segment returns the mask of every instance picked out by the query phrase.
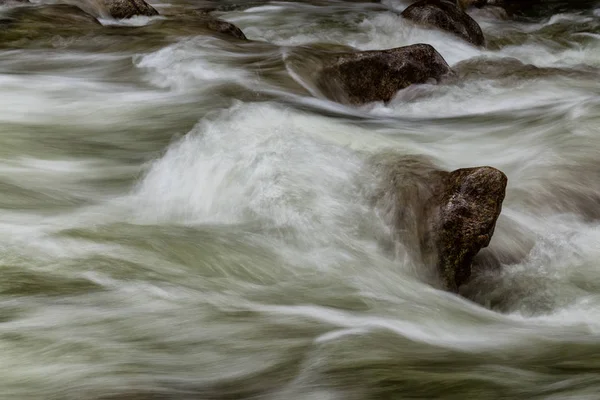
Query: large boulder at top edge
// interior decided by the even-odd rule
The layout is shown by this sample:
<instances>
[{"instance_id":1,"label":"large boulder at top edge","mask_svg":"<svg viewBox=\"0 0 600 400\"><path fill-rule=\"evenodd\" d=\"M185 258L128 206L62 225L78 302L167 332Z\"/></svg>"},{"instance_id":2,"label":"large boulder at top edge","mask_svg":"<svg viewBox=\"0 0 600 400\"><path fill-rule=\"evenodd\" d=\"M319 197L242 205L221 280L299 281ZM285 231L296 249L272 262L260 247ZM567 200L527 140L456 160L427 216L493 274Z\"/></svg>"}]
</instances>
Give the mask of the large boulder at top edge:
<instances>
[{"instance_id":1,"label":"large boulder at top edge","mask_svg":"<svg viewBox=\"0 0 600 400\"><path fill-rule=\"evenodd\" d=\"M465 12L455 1L445 0L420 0L405 9L401 14L405 18L422 25L432 26L451 33L476 46L481 46L485 45L485 39L482 31L478 23Z\"/></svg>"},{"instance_id":2,"label":"large boulder at top edge","mask_svg":"<svg viewBox=\"0 0 600 400\"><path fill-rule=\"evenodd\" d=\"M131 18L135 16L154 16L159 15L157 10L143 0L99 0L105 7L109 14L116 19L124 19Z\"/></svg>"},{"instance_id":3,"label":"large boulder at top edge","mask_svg":"<svg viewBox=\"0 0 600 400\"><path fill-rule=\"evenodd\" d=\"M355 104L362 104L375 101L389 102L398 91L411 85L432 82L436 82L454 73L444 59L430 44L415 44L413 45L385 50L380 50L344 53L334 55L330 60L326 61L317 78L317 86L330 99L344 103Z\"/></svg>"},{"instance_id":4,"label":"large boulder at top edge","mask_svg":"<svg viewBox=\"0 0 600 400\"><path fill-rule=\"evenodd\" d=\"M444 289L457 293L460 286L470 279L473 259L481 249L488 246L494 232L496 223L501 211L508 179L504 173L492 167L484 166L458 169L452 172L442 171L426 160L407 157L390 157L377 160L378 170L382 172L381 190L376 197L378 208L383 211L386 218L394 227L400 241L404 242L406 247L417 251L416 257L420 258L424 264L434 271Z\"/></svg>"}]
</instances>

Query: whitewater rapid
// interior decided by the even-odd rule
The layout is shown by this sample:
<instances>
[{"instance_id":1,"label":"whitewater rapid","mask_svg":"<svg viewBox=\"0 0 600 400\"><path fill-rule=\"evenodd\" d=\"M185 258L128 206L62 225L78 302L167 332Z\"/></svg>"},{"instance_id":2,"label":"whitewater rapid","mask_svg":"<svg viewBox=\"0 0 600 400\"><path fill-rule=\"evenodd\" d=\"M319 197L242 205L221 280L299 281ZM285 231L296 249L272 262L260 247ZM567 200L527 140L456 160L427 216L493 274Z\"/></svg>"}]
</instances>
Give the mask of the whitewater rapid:
<instances>
[{"instance_id":1,"label":"whitewater rapid","mask_svg":"<svg viewBox=\"0 0 600 400\"><path fill-rule=\"evenodd\" d=\"M413 25L397 15L409 3L396 1L376 2L255 2L251 6L218 11L214 14L239 26L251 41L241 42L206 35L173 37L168 43L136 41L118 35L3 49L0 53L0 149L0 271L0 399L333 399L464 398L595 399L600 389L600 183L600 84L597 78L600 65L600 9L530 21L501 20L475 14L488 40L488 49L476 49L447 34ZM458 296L435 289L422 270L393 238L392 230L370 199L377 185L372 156L389 152L430 157L442 170L490 164L508 175L507 195L490 246L478 255L476 276ZM349 108L321 97L312 80L319 52L336 48L383 49L418 43L431 43L462 78L446 84L409 87L390 102ZM152 26L153 18L117 23Z\"/></svg>"}]
</instances>

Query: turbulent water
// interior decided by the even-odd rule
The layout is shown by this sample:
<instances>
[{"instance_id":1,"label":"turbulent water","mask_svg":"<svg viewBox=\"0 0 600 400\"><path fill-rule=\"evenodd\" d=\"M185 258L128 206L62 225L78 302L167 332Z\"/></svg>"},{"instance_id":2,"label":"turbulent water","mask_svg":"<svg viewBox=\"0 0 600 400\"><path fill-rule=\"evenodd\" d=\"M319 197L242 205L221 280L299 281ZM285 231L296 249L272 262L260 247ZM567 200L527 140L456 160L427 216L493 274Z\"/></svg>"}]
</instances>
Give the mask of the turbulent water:
<instances>
[{"instance_id":1,"label":"turbulent water","mask_svg":"<svg viewBox=\"0 0 600 400\"><path fill-rule=\"evenodd\" d=\"M502 20L481 11L473 12L487 37L487 49L477 49L448 34L416 26L399 18L407 2L390 0L379 3L322 1L302 2L251 2L218 8L213 14L238 25L251 41L245 42L171 25L164 18L102 19L103 28L65 32L34 28L2 36L0 55L0 171L0 399L274 399L599 399L600 388L600 8L536 18ZM389 153L430 157L441 170L490 164L506 173L509 180L505 202L490 246L478 255L475 276L458 296L437 289L394 237L392 229L370 199L376 183L371 158ZM409 87L390 102L351 107L327 101L314 85L320 54L338 49L383 49L416 43L431 43L458 73L457 82ZM174 1L153 4L160 12L225 3Z\"/></svg>"}]
</instances>

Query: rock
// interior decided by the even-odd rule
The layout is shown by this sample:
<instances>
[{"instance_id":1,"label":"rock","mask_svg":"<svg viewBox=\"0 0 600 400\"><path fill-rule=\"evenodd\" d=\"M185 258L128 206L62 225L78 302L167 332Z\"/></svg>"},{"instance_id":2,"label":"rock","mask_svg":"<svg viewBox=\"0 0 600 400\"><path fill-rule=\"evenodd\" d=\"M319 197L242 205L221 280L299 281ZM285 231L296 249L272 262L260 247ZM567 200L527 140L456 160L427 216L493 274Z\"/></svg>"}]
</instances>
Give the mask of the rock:
<instances>
[{"instance_id":1,"label":"rock","mask_svg":"<svg viewBox=\"0 0 600 400\"><path fill-rule=\"evenodd\" d=\"M381 190L375 196L379 209L383 211L385 218L395 227L398 237L408 249L417 250L418 255L425 265L434 268L444 289L455 292L470 279L473 259L481 249L488 246L494 232L496 221L500 214L507 184L507 178L503 172L488 166L459 169L451 172L440 171L428 160L413 158L386 157L375 163L383 173Z\"/></svg>"},{"instance_id":2,"label":"rock","mask_svg":"<svg viewBox=\"0 0 600 400\"><path fill-rule=\"evenodd\" d=\"M164 29L171 31L178 31L185 35L192 35L216 33L236 38L242 40L248 40L242 30L233 24L215 17L208 11L204 9L194 9L190 10L189 7L168 7L163 14L164 19L153 24L155 28Z\"/></svg>"},{"instance_id":3,"label":"rock","mask_svg":"<svg viewBox=\"0 0 600 400\"><path fill-rule=\"evenodd\" d=\"M222 35L233 37L240 40L247 40L246 36L242 30L230 22L224 21L215 17L204 11L181 9L174 7L170 9L167 9L163 15L166 18L158 20L149 26L139 27L138 31L153 35L160 33L165 35L174 37L179 36L204 35L208 35L216 33Z\"/></svg>"},{"instance_id":4,"label":"rock","mask_svg":"<svg viewBox=\"0 0 600 400\"><path fill-rule=\"evenodd\" d=\"M596 6L597 0L579 0L575 1L561 0L487 0L487 5L494 6L503 7L509 15L522 15L530 17L547 17L559 13L575 11L579 11L592 8Z\"/></svg>"},{"instance_id":5,"label":"rock","mask_svg":"<svg viewBox=\"0 0 600 400\"><path fill-rule=\"evenodd\" d=\"M417 44L408 46L385 50L355 52L336 54L320 71L317 78L317 85L324 94L333 100L351 104L362 104L375 101L389 102L398 91L411 85L438 81L454 73L443 58L430 44Z\"/></svg>"},{"instance_id":6,"label":"rock","mask_svg":"<svg viewBox=\"0 0 600 400\"><path fill-rule=\"evenodd\" d=\"M405 18L419 24L433 26L453 34L476 46L485 46L485 39L482 30L475 20L472 18L454 2L449 0L420 0L405 9L401 14Z\"/></svg>"},{"instance_id":7,"label":"rock","mask_svg":"<svg viewBox=\"0 0 600 400\"><path fill-rule=\"evenodd\" d=\"M500 214L507 184L507 177L500 171L494 168L485 166L472 168L459 169L449 173L440 173L443 184L443 189L435 195L430 216L431 229L426 236L427 246L431 246L438 253L438 264L445 286L450 290L455 291L470 278L472 261L480 249L488 246L494 231L496 221Z\"/></svg>"},{"instance_id":8,"label":"rock","mask_svg":"<svg viewBox=\"0 0 600 400\"><path fill-rule=\"evenodd\" d=\"M116 19L124 19L131 18L135 16L155 16L159 15L158 11L143 0L101 0L106 9L111 16Z\"/></svg>"},{"instance_id":9,"label":"rock","mask_svg":"<svg viewBox=\"0 0 600 400\"><path fill-rule=\"evenodd\" d=\"M457 0L457 5L464 11L466 11L472 7L481 8L488 4L488 0Z\"/></svg>"},{"instance_id":10,"label":"rock","mask_svg":"<svg viewBox=\"0 0 600 400\"><path fill-rule=\"evenodd\" d=\"M206 25L210 30L227 35L232 36L241 40L248 40L242 30L233 24L219 19L214 18L210 18L206 20Z\"/></svg>"}]
</instances>

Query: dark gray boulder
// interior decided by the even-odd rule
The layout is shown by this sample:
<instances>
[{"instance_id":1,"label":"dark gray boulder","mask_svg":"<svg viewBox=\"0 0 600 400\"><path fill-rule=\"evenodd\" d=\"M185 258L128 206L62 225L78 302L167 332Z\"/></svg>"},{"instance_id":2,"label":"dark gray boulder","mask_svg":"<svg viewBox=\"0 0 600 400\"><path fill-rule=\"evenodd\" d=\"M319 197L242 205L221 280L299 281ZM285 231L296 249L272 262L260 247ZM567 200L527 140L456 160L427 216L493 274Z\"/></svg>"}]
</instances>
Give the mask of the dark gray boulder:
<instances>
[{"instance_id":1,"label":"dark gray boulder","mask_svg":"<svg viewBox=\"0 0 600 400\"><path fill-rule=\"evenodd\" d=\"M483 33L478 23L465 12L455 1L447 0L420 0L405 9L401 14L403 17L421 25L432 26L451 33L476 46L485 46L485 39ZM464 3L464 6L471 3Z\"/></svg>"},{"instance_id":2,"label":"dark gray boulder","mask_svg":"<svg viewBox=\"0 0 600 400\"><path fill-rule=\"evenodd\" d=\"M395 229L398 240L402 241L408 249L437 275L444 289L455 292L470 279L473 259L481 249L488 246L494 232L496 222L500 214L507 184L507 176L497 169L487 166L459 169L451 172L441 171L427 160L415 157L392 157L379 158L375 163L380 174L381 186L375 197L378 208L383 211L384 216Z\"/></svg>"},{"instance_id":3,"label":"dark gray boulder","mask_svg":"<svg viewBox=\"0 0 600 400\"><path fill-rule=\"evenodd\" d=\"M143 0L101 0L106 9L111 16L116 19L124 19L131 18L135 16L155 16L159 15L157 10Z\"/></svg>"},{"instance_id":4,"label":"dark gray boulder","mask_svg":"<svg viewBox=\"0 0 600 400\"><path fill-rule=\"evenodd\" d=\"M344 103L355 104L362 104L375 101L389 102L398 91L411 85L438 81L454 73L443 58L430 44L417 44L408 46L385 50L354 52L336 54L326 61L317 78L317 86L330 99Z\"/></svg>"}]
</instances>

